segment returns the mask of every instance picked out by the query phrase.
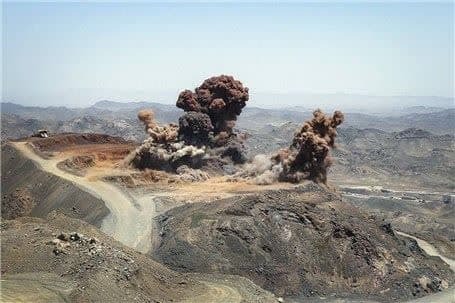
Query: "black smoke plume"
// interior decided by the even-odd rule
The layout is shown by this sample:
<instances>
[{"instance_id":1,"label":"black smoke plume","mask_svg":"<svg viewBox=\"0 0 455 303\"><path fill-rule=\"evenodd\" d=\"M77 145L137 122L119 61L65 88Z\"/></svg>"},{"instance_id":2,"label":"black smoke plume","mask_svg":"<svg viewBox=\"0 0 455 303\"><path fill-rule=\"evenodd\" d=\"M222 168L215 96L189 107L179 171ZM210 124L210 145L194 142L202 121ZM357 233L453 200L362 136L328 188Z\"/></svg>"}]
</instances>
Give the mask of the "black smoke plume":
<instances>
[{"instance_id":1,"label":"black smoke plume","mask_svg":"<svg viewBox=\"0 0 455 303\"><path fill-rule=\"evenodd\" d=\"M186 113L179 118L179 139L185 142L185 144L191 145L200 146L210 145L213 139L213 132L214 128L212 124L209 116L203 113L191 111Z\"/></svg>"},{"instance_id":2,"label":"black smoke plume","mask_svg":"<svg viewBox=\"0 0 455 303\"><path fill-rule=\"evenodd\" d=\"M176 106L186 111L179 119L179 125L171 124L162 126L157 123L152 110L141 110L138 114L138 119L144 123L146 131L150 136L126 161L141 169L149 168L162 169L175 172L180 166L185 165L191 168L200 168L207 164L212 167L227 164L226 159L234 163L242 163L246 161L243 139L234 130L235 122L249 98L248 89L239 81L230 76L223 75L207 79L193 92L186 90L180 93Z\"/></svg>"},{"instance_id":3,"label":"black smoke plume","mask_svg":"<svg viewBox=\"0 0 455 303\"><path fill-rule=\"evenodd\" d=\"M248 88L244 87L242 83L231 76L222 75L220 76L212 77L206 80L193 92L186 90L180 93L176 105L186 112L199 112L208 115L211 121L213 128L213 132L215 136L223 132L231 134L237 118L241 113L249 98Z\"/></svg>"},{"instance_id":4,"label":"black smoke plume","mask_svg":"<svg viewBox=\"0 0 455 303\"><path fill-rule=\"evenodd\" d=\"M245 150L242 138L234 132L235 123L249 99L249 90L240 81L236 80L231 76L222 75L207 79L193 92L189 90L185 90L180 93L177 101L176 106L183 109L186 113L179 119L179 138L187 144L199 146L207 146L215 152L223 157L228 157L235 163L242 163L246 161Z\"/></svg>"}]
</instances>

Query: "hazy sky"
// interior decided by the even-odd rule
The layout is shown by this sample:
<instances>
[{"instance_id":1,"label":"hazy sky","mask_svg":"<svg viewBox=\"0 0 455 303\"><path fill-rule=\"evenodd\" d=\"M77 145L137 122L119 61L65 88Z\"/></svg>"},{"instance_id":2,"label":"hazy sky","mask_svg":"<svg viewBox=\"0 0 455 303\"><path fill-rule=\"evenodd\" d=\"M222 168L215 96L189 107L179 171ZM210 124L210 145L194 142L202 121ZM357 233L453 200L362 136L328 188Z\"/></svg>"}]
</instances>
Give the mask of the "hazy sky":
<instances>
[{"instance_id":1,"label":"hazy sky","mask_svg":"<svg viewBox=\"0 0 455 303\"><path fill-rule=\"evenodd\" d=\"M348 93L380 95L423 95L454 96L454 6L452 2L435 4L413 3L326 3L260 4L220 3L216 4L100 3L3 3L3 100L25 104L42 104L84 106L101 99L117 100L174 102L180 90L197 86L207 77L224 73L233 75L249 87L252 94L309 92L314 93Z\"/></svg>"}]
</instances>

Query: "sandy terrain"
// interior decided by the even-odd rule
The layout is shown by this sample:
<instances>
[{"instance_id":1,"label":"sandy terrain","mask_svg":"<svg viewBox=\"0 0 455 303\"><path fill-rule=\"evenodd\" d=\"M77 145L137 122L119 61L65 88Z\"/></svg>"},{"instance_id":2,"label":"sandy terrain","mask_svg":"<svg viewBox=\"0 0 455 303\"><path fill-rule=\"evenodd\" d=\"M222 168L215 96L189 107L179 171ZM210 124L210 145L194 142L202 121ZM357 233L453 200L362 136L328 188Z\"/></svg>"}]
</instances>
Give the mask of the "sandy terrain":
<instances>
[{"instance_id":1,"label":"sandy terrain","mask_svg":"<svg viewBox=\"0 0 455 303\"><path fill-rule=\"evenodd\" d=\"M45 171L72 182L84 190L103 200L110 211L110 215L104 219L101 226L101 230L126 245L142 252L147 252L151 246L150 236L152 217L155 217L154 205L150 203L145 203L141 205L134 201L120 189L114 185L94 178L82 177L73 175L58 168L57 165L62 159L57 157L46 159L39 156L30 148L26 142L17 142L13 145L27 157L34 161Z\"/></svg>"},{"instance_id":2,"label":"sandy terrain","mask_svg":"<svg viewBox=\"0 0 455 303\"><path fill-rule=\"evenodd\" d=\"M78 147L60 151L52 157L46 158L41 157L25 142L16 142L12 145L25 156L39 165L42 170L71 182L82 189L104 201L110 212L101 225L101 230L124 244L141 252L148 252L152 249L153 218L168 209L167 207L157 209L157 205L162 204L162 198L172 198L177 204L188 203L226 198L241 193L246 194L262 190L286 188L292 187L292 185L279 183L267 186L262 186L241 182L226 182L225 178L213 178L205 182L191 183L179 182L170 184L166 182L156 184L150 189L142 192L137 190L131 191L109 182L103 181L102 178L110 174L125 174L117 165L121 158L108 156L93 168L90 168L85 176L77 176L56 166L63 160L79 154L81 150ZM226 283L222 283L218 280L200 280L210 290L181 302L241 302L244 297L237 288ZM454 287L443 292L408 302L454 302ZM425 250L429 255L441 257L454 270L455 261L440 255L436 248L427 242L403 233L398 234L415 239L421 248ZM28 277L13 277L21 284L26 284L32 288L43 288L42 301L58 299L53 292L45 292L46 286L36 282L28 282ZM85 154L103 154L104 147L86 145ZM322 298L315 302L355 302L351 300ZM1 298L7 302L12 293L6 292ZM23 292L23 302L29 301L29 292ZM15 283L7 288L14 292ZM14 302L20 302L21 298L16 296Z\"/></svg>"},{"instance_id":3,"label":"sandy terrain","mask_svg":"<svg viewBox=\"0 0 455 303\"><path fill-rule=\"evenodd\" d=\"M145 255L125 246L86 222L68 217L55 210L45 218L21 217L14 220L4 220L0 227L2 241L1 262L2 273L0 283L0 302L32 302L36 303L59 302L137 302L141 303L158 302L167 303L176 302L197 303L201 302L266 303L276 302L276 298L270 293L261 289L245 278L224 275L188 274L174 272Z\"/></svg>"},{"instance_id":4,"label":"sandy terrain","mask_svg":"<svg viewBox=\"0 0 455 303\"><path fill-rule=\"evenodd\" d=\"M124 244L141 252L149 252L152 246L153 218L170 208L165 207L157 213L156 204L163 198L169 198L176 201L173 205L198 202L204 200L226 198L239 193L245 194L264 190L293 187L293 185L285 183L278 183L264 186L242 182L227 182L224 177L212 178L204 182L191 183L181 182L168 184L167 180L153 184L146 190L128 189L119 184L103 181L104 177L114 174L121 175L128 174L127 170L117 168L121 159L113 158L104 162L97 162L95 166L88 169L86 175L80 176L59 168L59 164L66 158L79 154L90 154L106 150L106 146L97 146L91 145L75 146L53 153L53 156L44 158L38 155L27 142L15 142L11 144L25 156L35 162L43 170L73 183L84 190L105 202L106 207L110 210L110 214L104 219L101 225L101 230Z\"/></svg>"}]
</instances>

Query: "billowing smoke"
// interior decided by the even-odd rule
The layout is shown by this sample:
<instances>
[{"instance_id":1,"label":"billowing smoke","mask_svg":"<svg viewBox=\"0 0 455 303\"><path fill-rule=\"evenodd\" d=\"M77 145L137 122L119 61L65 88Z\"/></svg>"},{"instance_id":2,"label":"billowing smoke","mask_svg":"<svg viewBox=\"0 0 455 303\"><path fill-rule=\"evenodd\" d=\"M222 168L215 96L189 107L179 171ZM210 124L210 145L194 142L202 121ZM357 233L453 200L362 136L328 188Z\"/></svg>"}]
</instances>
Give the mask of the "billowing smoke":
<instances>
[{"instance_id":1,"label":"billowing smoke","mask_svg":"<svg viewBox=\"0 0 455 303\"><path fill-rule=\"evenodd\" d=\"M200 112L188 112L179 118L179 139L185 142L185 144L199 146L204 146L209 145L213 138L213 126L210 119L208 115Z\"/></svg>"},{"instance_id":2,"label":"billowing smoke","mask_svg":"<svg viewBox=\"0 0 455 303\"><path fill-rule=\"evenodd\" d=\"M200 181L204 181L209 179L209 174L199 169L193 169L189 167L186 165L182 165L177 168L176 172L179 176L179 179L185 181L195 182Z\"/></svg>"},{"instance_id":3,"label":"billowing smoke","mask_svg":"<svg viewBox=\"0 0 455 303\"><path fill-rule=\"evenodd\" d=\"M176 103L177 107L182 108L186 113L179 120L179 138L187 144L199 146L207 146L215 153L223 157L227 157L236 163L242 163L246 161L243 140L239 135L234 132L235 122L245 106L249 98L248 88L244 87L242 83L231 76L221 75L222 76L212 77L206 80L193 92L189 90L185 90L181 92Z\"/></svg>"},{"instance_id":4,"label":"billowing smoke","mask_svg":"<svg viewBox=\"0 0 455 303\"><path fill-rule=\"evenodd\" d=\"M223 75L206 79L194 92L187 90L180 93L176 106L186 111L179 119L179 125L171 124L160 126L155 119L153 111L149 110L141 110L138 114L138 119L144 123L146 132L151 136L126 160L135 167L140 169L151 168L167 170L175 172L180 166L185 165L191 169L199 168L209 163L211 167L223 165L227 159L234 163L242 163L246 161L245 150L242 137L234 131L235 122L249 98L248 89L231 76ZM189 175L187 167L184 174Z\"/></svg>"},{"instance_id":5,"label":"billowing smoke","mask_svg":"<svg viewBox=\"0 0 455 303\"><path fill-rule=\"evenodd\" d=\"M189 90L185 90L181 92L176 103L177 107L181 108L186 112L199 112L205 114L210 118L213 129L214 136L224 132L228 134L232 133L237 119L249 98L248 88L244 87L242 83L231 76L221 75L222 76L212 77L206 80L193 92Z\"/></svg>"},{"instance_id":6,"label":"billowing smoke","mask_svg":"<svg viewBox=\"0 0 455 303\"><path fill-rule=\"evenodd\" d=\"M316 110L313 114L313 118L309 121L305 122L301 129L294 136L292 144L289 148L280 150L272 159L275 164L282 164L282 170L278 179L283 181L294 182L298 182L304 179L308 179L320 183L327 183L327 170L332 163L331 157L329 155L329 150L334 147L336 134L337 135L336 129L344 120L343 112L335 111L331 117L326 115L320 110Z\"/></svg>"},{"instance_id":7,"label":"billowing smoke","mask_svg":"<svg viewBox=\"0 0 455 303\"><path fill-rule=\"evenodd\" d=\"M158 125L155 119L153 110L144 109L144 110L139 111L138 116L139 121L144 122L145 130L149 135L152 138L153 142L160 143L165 143L173 141L177 138L178 134L178 126L174 124L170 124L162 126Z\"/></svg>"},{"instance_id":8,"label":"billowing smoke","mask_svg":"<svg viewBox=\"0 0 455 303\"><path fill-rule=\"evenodd\" d=\"M277 181L282 181L296 183L306 179L325 184L327 181L327 171L332 162L328 151L335 146L335 139L337 134L336 129L344 120L344 115L339 111L335 111L332 117L326 116L321 110L317 110L313 113L313 117L310 121L306 121L300 130L296 132L290 147L281 150L276 154L271 157L260 155L255 156L251 162L245 164L239 172L233 178L244 178L253 180L257 184L270 184Z\"/></svg>"},{"instance_id":9,"label":"billowing smoke","mask_svg":"<svg viewBox=\"0 0 455 303\"><path fill-rule=\"evenodd\" d=\"M242 136L234 131L235 123L249 99L248 88L243 86L241 82L230 76L223 75L207 79L193 91L185 90L179 94L176 106L186 111L179 119L179 124L159 125L154 117L154 113L150 110L141 110L138 114L138 119L144 123L146 132L151 136L126 160L139 169L152 168L172 171L185 176L188 179L203 179L207 177L196 169L204 167L211 169L225 169L233 164L245 163L246 161ZM283 181L297 183L304 179L312 180L319 183L327 183L327 171L332 162L328 152L335 146L336 128L344 121L344 115L339 111L335 111L332 116L327 116L320 110L316 110L311 120L304 123L301 129L297 131L290 146L281 150L271 157L259 155L244 165L234 178L248 178L259 184L268 184L278 181ZM228 158L230 163L226 162Z\"/></svg>"},{"instance_id":10,"label":"billowing smoke","mask_svg":"<svg viewBox=\"0 0 455 303\"><path fill-rule=\"evenodd\" d=\"M240 179L250 179L256 184L262 185L271 184L278 181L280 175L282 171L282 165L279 163L274 163L270 157L263 154L259 154L254 157L250 162L244 164L242 168L229 180L234 181Z\"/></svg>"},{"instance_id":11,"label":"billowing smoke","mask_svg":"<svg viewBox=\"0 0 455 303\"><path fill-rule=\"evenodd\" d=\"M126 158L127 163L132 165L137 168L141 169L150 168L173 171L181 165L185 164L196 167L202 165L202 160L205 154L205 149L190 145L186 145L178 140L179 127L175 124L159 125L155 119L154 112L148 109L145 109L138 112L138 119L144 123L145 131L149 134L149 138L145 139L142 145L138 147L135 151Z\"/></svg>"},{"instance_id":12,"label":"billowing smoke","mask_svg":"<svg viewBox=\"0 0 455 303\"><path fill-rule=\"evenodd\" d=\"M159 144L152 138L149 138L144 141L142 145L135 150L132 155L127 161L135 167L141 169L151 168L175 172L178 167L182 165L187 165L191 167L197 168L201 167L206 153L204 148L200 148L190 145L185 145L181 142L170 142Z\"/></svg>"}]
</instances>

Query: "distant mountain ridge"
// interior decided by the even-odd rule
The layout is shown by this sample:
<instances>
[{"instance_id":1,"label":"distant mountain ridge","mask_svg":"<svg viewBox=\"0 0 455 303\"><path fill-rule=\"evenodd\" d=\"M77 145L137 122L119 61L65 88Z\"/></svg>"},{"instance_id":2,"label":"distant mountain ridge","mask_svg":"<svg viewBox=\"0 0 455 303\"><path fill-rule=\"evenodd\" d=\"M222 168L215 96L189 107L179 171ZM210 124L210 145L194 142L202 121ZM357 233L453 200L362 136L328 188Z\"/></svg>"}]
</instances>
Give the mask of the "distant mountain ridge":
<instances>
[{"instance_id":1,"label":"distant mountain ridge","mask_svg":"<svg viewBox=\"0 0 455 303\"><path fill-rule=\"evenodd\" d=\"M1 103L2 125L2 138L15 138L33 133L37 127L46 128L52 131L73 131L77 132L92 131L106 132L113 135L117 134L133 140L142 140L144 136L141 125L137 119L137 112L144 108L152 108L158 121L162 123L177 123L183 111L173 105L150 102L119 102L102 100L87 108L48 107L24 106L12 103ZM399 131L410 128L418 128L437 134L450 134L455 132L455 109L441 109L437 107L424 107L418 106L403 110L404 115L374 115L352 112L345 112L346 121L342 124L342 128L351 127L362 129L373 128L391 132ZM279 126L289 122L300 124L311 117L313 109L302 107L289 107L281 109L267 109L247 105L237 121L237 127L251 132L259 131L263 132L267 126Z\"/></svg>"},{"instance_id":2,"label":"distant mountain ridge","mask_svg":"<svg viewBox=\"0 0 455 303\"><path fill-rule=\"evenodd\" d=\"M163 110L171 111L177 109L172 105L154 102L141 101L135 102L119 102L106 100L102 100L97 102L88 108L95 108L109 110L113 111L124 110L130 110L144 108L153 108Z\"/></svg>"},{"instance_id":3,"label":"distant mountain ridge","mask_svg":"<svg viewBox=\"0 0 455 303\"><path fill-rule=\"evenodd\" d=\"M338 132L337 144L339 148L333 151L337 164L333 166L333 177L353 178L360 176L372 178L371 182L385 182L393 177L402 178L430 186L442 186L448 189L453 181L455 162L454 149L455 109L438 110L439 108L428 109L418 107L401 116L370 115L362 113L345 113L345 120ZM140 102L124 103L108 101L101 101L88 108L70 109L63 107L27 107L9 103L2 104L2 140L29 136L39 129L47 129L52 133L68 132L85 133L95 132L121 137L139 142L143 140L147 135L137 117L138 109L151 108L155 111L158 121L162 123L177 122L182 111L174 106L150 102ZM288 146L295 131L312 116L312 110L301 109L269 109L247 106L243 111L235 126L247 135L246 145L250 156L260 153L269 153Z\"/></svg>"},{"instance_id":4,"label":"distant mountain ridge","mask_svg":"<svg viewBox=\"0 0 455 303\"><path fill-rule=\"evenodd\" d=\"M393 111L416 106L433 107L438 107L444 109L455 107L455 101L454 97L427 96L409 96L405 95L389 96L384 96L360 94L342 93L323 94L319 93L305 93L301 92L291 93L260 93L252 93L252 99L261 101L261 104L274 107L280 104L286 104L290 107L298 107L304 105L305 108L309 108L320 107L326 110L332 110L336 107L340 107L346 111L361 111L366 113L383 112L393 113Z\"/></svg>"}]
</instances>

